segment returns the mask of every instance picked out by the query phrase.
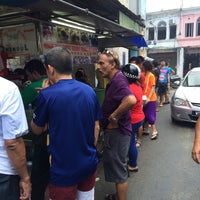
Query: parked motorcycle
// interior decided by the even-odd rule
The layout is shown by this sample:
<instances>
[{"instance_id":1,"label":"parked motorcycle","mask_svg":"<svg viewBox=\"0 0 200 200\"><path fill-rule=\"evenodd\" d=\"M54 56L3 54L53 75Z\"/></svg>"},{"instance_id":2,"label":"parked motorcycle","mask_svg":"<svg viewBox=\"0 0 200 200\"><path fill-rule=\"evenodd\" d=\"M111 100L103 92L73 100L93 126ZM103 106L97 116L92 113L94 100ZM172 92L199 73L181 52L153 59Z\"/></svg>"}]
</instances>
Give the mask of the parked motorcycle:
<instances>
[{"instance_id":1,"label":"parked motorcycle","mask_svg":"<svg viewBox=\"0 0 200 200\"><path fill-rule=\"evenodd\" d=\"M177 75L171 75L170 78L170 84L171 88L175 88L174 89L178 88L181 83L181 78Z\"/></svg>"}]
</instances>

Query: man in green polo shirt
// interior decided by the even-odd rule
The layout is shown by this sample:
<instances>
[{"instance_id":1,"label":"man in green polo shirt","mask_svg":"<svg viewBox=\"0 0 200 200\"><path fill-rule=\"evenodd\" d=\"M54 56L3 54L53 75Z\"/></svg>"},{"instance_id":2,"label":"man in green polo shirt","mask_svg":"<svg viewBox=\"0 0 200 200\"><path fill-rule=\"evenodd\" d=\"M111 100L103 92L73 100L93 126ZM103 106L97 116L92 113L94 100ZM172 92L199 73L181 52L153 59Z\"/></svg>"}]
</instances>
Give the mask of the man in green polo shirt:
<instances>
[{"instance_id":1,"label":"man in green polo shirt","mask_svg":"<svg viewBox=\"0 0 200 200\"><path fill-rule=\"evenodd\" d=\"M47 150L47 130L45 133L40 136L31 136L34 147L32 158L31 181L32 187L31 196L31 200L44 200L45 192L47 186L49 182L49 156ZM36 59L32 59L25 65L24 69L27 76L27 78L31 83L26 86L21 92L22 97L25 108L26 109L28 108L28 104L32 104L32 106L34 109L37 98L39 92L42 88L45 81L47 77L46 74L46 70L43 64L40 60ZM28 117L27 115L27 120L29 121Z\"/></svg>"},{"instance_id":2,"label":"man in green polo shirt","mask_svg":"<svg viewBox=\"0 0 200 200\"><path fill-rule=\"evenodd\" d=\"M30 103L34 106L38 95L38 91L42 88L42 84L44 80L45 78L46 80L46 71L43 64L40 60L36 59L32 59L25 65L24 69L27 76L27 79L32 82L26 86L21 92L22 97L25 108L26 109L28 108L28 104L30 104Z\"/></svg>"}]
</instances>

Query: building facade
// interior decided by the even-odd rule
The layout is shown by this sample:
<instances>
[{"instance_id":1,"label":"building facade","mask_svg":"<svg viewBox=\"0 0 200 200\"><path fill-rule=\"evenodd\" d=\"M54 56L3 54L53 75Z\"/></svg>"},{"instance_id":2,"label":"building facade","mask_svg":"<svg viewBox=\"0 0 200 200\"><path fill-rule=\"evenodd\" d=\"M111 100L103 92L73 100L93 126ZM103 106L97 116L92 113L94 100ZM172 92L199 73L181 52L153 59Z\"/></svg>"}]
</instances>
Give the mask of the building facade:
<instances>
[{"instance_id":1,"label":"building facade","mask_svg":"<svg viewBox=\"0 0 200 200\"><path fill-rule=\"evenodd\" d=\"M180 29L178 37L178 43L184 56L183 75L189 70L194 67L199 67L200 65L200 7L196 7L198 8L186 9L181 11L180 20Z\"/></svg>"},{"instance_id":2,"label":"building facade","mask_svg":"<svg viewBox=\"0 0 200 200\"><path fill-rule=\"evenodd\" d=\"M148 46L147 52L147 56L152 58L159 62L162 58L163 59L170 63L172 67L176 68L177 72L179 69L178 63L179 57L179 53L178 38L177 38L179 30L179 10L174 9L176 10L171 10L166 12L162 11L150 13L147 13L146 18L146 35Z\"/></svg>"},{"instance_id":3,"label":"building facade","mask_svg":"<svg viewBox=\"0 0 200 200\"><path fill-rule=\"evenodd\" d=\"M147 28L146 35L147 42L149 47L147 51L148 57L151 57L158 61L163 59L170 63L180 77L183 77L188 70L191 65L194 67L200 66L200 60L198 59L200 51L199 52L200 44L199 40L200 38L200 8L185 8L183 9L177 9L162 11L157 12L147 13L146 20L146 24Z\"/></svg>"}]
</instances>

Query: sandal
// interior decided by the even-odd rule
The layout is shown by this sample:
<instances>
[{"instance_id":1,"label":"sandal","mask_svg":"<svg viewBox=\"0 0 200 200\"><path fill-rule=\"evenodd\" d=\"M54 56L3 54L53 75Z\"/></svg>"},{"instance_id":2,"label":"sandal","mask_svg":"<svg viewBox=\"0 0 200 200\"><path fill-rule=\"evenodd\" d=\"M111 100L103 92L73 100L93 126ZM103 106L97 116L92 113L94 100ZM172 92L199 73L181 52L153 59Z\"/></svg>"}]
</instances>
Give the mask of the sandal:
<instances>
[{"instance_id":1,"label":"sandal","mask_svg":"<svg viewBox=\"0 0 200 200\"><path fill-rule=\"evenodd\" d=\"M151 133L148 131L143 131L143 135L149 135Z\"/></svg>"},{"instance_id":2,"label":"sandal","mask_svg":"<svg viewBox=\"0 0 200 200\"><path fill-rule=\"evenodd\" d=\"M156 131L155 131L152 133L151 140L156 140L158 136L158 132Z\"/></svg>"},{"instance_id":3,"label":"sandal","mask_svg":"<svg viewBox=\"0 0 200 200\"><path fill-rule=\"evenodd\" d=\"M168 101L166 102L162 103L164 104L169 104L171 102Z\"/></svg>"},{"instance_id":4,"label":"sandal","mask_svg":"<svg viewBox=\"0 0 200 200\"><path fill-rule=\"evenodd\" d=\"M131 172L138 172L139 169L138 166L134 167L131 167L129 164L128 166L128 170Z\"/></svg>"},{"instance_id":5,"label":"sandal","mask_svg":"<svg viewBox=\"0 0 200 200\"><path fill-rule=\"evenodd\" d=\"M106 200L116 200L116 194L106 194L105 199Z\"/></svg>"},{"instance_id":6,"label":"sandal","mask_svg":"<svg viewBox=\"0 0 200 200\"><path fill-rule=\"evenodd\" d=\"M136 147L139 148L141 146L141 142L137 141L136 143Z\"/></svg>"}]
</instances>

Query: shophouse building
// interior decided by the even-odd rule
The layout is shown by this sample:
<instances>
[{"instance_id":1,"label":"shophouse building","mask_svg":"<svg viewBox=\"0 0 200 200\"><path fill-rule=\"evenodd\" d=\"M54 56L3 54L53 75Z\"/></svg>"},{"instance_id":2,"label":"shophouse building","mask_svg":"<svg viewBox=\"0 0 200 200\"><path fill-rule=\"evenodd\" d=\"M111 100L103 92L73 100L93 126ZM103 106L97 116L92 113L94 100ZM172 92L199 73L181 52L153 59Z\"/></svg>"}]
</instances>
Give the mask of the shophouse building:
<instances>
[{"instance_id":1,"label":"shophouse building","mask_svg":"<svg viewBox=\"0 0 200 200\"><path fill-rule=\"evenodd\" d=\"M180 11L177 9L173 10L161 11L157 12L147 13L146 18L146 37L148 45L147 54L147 56L152 58L159 62L162 59L167 60L165 61L170 62L171 66L178 69L178 65L180 50L178 45L179 23L180 15Z\"/></svg>"},{"instance_id":2,"label":"shophouse building","mask_svg":"<svg viewBox=\"0 0 200 200\"><path fill-rule=\"evenodd\" d=\"M183 77L189 68L189 64L195 67L200 66L200 61L199 57L200 49L200 10L199 6L194 8L184 8L168 10L164 10L157 12L147 13L146 18L146 39L148 44L148 48L147 53L148 57L154 58L155 60L159 61L163 59L170 63L180 77Z\"/></svg>"},{"instance_id":3,"label":"shophouse building","mask_svg":"<svg viewBox=\"0 0 200 200\"><path fill-rule=\"evenodd\" d=\"M180 17L180 29L178 37L178 44L182 52L183 58L183 76L189 70L194 67L200 67L200 7L195 7L197 8L193 8L181 10Z\"/></svg>"}]
</instances>

